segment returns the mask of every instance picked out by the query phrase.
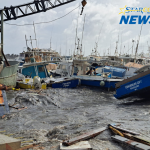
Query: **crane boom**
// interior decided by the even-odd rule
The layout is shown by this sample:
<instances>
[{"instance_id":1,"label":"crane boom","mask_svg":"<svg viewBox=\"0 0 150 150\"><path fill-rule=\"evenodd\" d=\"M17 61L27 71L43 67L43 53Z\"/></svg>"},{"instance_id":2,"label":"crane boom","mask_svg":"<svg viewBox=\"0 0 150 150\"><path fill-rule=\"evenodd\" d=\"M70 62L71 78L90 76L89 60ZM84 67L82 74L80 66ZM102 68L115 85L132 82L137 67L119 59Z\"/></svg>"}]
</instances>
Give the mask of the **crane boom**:
<instances>
[{"instance_id":1,"label":"crane boom","mask_svg":"<svg viewBox=\"0 0 150 150\"><path fill-rule=\"evenodd\" d=\"M46 12L46 11L54 8L57 7L64 5L68 3L70 3L74 1L77 1L75 0L33 0L35 1L24 4L15 6L5 7L3 8L5 9L1 9L0 12L0 14L2 10L4 15L4 20L2 21L17 20L15 19L19 18L35 14L42 12ZM0 22L1 24L1 19Z\"/></svg>"}]
</instances>

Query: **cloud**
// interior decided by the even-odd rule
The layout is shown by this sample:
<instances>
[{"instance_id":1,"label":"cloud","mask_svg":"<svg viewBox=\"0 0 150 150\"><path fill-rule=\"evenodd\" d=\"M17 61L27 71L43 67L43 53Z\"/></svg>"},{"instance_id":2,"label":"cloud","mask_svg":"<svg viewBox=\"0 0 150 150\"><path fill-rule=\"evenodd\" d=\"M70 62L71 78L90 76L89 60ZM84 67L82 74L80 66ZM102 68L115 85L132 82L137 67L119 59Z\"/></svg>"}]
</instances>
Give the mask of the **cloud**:
<instances>
[{"instance_id":1,"label":"cloud","mask_svg":"<svg viewBox=\"0 0 150 150\"><path fill-rule=\"evenodd\" d=\"M83 16L79 15L81 11L81 7L75 10L71 13L65 17L56 21L51 23L35 25L36 33L40 49L41 48L50 48L50 38L52 38L52 48L59 52L61 47L61 54L65 55L69 55L69 51L73 53L75 46L75 37L76 33L77 21L78 19L78 36L81 41L83 25L84 17L86 13L86 19L84 28L83 39L83 51L85 51L85 55L89 55L94 47L96 42L98 42L98 50L101 55L109 48L111 50L111 54L114 54L115 49L117 40L119 35L119 43L118 48L120 52L122 44L122 48L125 46L124 52L128 52L128 47L132 47L132 39L138 41L141 28L141 25L135 24L137 25L119 25L121 15L119 15L120 9L126 5L132 7L147 7L148 3L146 0L128 0L124 1L116 0L117 1L107 0L104 1L100 0L88 0L86 5L84 9ZM5 53L19 53L23 51L24 47L26 47L25 38L25 34L29 39L30 37L34 38L34 30L33 26L23 26L25 27L12 26L4 24L4 49ZM44 22L52 20L60 17L66 14L77 7L78 7L82 0L78 0L76 1L53 9L49 11L40 13L15 20L10 21L7 23L24 24L34 23L40 22ZM150 31L148 23L147 25L143 25L140 44L146 45L150 38L149 33ZM0 6L4 6L17 5L21 3L27 3L27 1L25 0L20 1L18 0L12 2L8 1L10 0L0 1ZM143 48L145 52L147 52L147 48L146 46ZM33 41L34 48L37 44ZM29 41L28 43L29 47L31 45Z\"/></svg>"}]
</instances>

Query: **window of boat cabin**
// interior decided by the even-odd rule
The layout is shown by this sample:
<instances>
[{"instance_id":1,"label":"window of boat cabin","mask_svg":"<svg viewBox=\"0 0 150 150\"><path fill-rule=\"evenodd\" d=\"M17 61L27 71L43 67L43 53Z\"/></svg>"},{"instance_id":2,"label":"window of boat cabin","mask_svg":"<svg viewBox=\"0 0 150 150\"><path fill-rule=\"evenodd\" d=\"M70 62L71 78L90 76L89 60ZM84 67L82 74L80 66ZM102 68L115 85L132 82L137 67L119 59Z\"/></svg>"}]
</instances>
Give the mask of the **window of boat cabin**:
<instances>
[{"instance_id":1,"label":"window of boat cabin","mask_svg":"<svg viewBox=\"0 0 150 150\"><path fill-rule=\"evenodd\" d=\"M22 69L19 69L19 73L22 73Z\"/></svg>"},{"instance_id":2,"label":"window of boat cabin","mask_svg":"<svg viewBox=\"0 0 150 150\"><path fill-rule=\"evenodd\" d=\"M44 66L40 67L38 67L38 72L41 73L39 72L44 72L45 70L44 71Z\"/></svg>"}]
</instances>

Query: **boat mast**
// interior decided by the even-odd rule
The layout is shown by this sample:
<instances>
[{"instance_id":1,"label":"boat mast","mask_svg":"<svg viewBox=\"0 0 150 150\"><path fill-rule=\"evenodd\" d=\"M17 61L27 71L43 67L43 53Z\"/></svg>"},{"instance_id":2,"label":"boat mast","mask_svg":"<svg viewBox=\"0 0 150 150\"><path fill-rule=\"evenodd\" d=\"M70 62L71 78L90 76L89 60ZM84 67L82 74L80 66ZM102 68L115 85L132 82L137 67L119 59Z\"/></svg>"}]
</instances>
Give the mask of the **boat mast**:
<instances>
[{"instance_id":1,"label":"boat mast","mask_svg":"<svg viewBox=\"0 0 150 150\"><path fill-rule=\"evenodd\" d=\"M121 56L122 46L122 31L121 34L121 41L120 50L120 54Z\"/></svg>"},{"instance_id":2,"label":"boat mast","mask_svg":"<svg viewBox=\"0 0 150 150\"><path fill-rule=\"evenodd\" d=\"M77 37L78 25L79 14L80 6L78 12L77 24L76 29L75 42L75 46L74 55L76 55L76 52L75 54L77 44L76 41L77 41Z\"/></svg>"},{"instance_id":3,"label":"boat mast","mask_svg":"<svg viewBox=\"0 0 150 150\"><path fill-rule=\"evenodd\" d=\"M150 46L148 44L148 40L147 42L148 48L149 56L150 58Z\"/></svg>"},{"instance_id":4,"label":"boat mast","mask_svg":"<svg viewBox=\"0 0 150 150\"><path fill-rule=\"evenodd\" d=\"M136 62L136 57L138 49L140 38L142 30L143 22L142 23L140 32L139 39L138 41L137 39L137 44L135 54L135 58L134 62Z\"/></svg>"},{"instance_id":5,"label":"boat mast","mask_svg":"<svg viewBox=\"0 0 150 150\"><path fill-rule=\"evenodd\" d=\"M96 50L98 48L98 44L100 36L104 22L103 22L100 30L98 38L96 48L97 46ZM98 51L97 52L98 54Z\"/></svg>"},{"instance_id":6,"label":"boat mast","mask_svg":"<svg viewBox=\"0 0 150 150\"><path fill-rule=\"evenodd\" d=\"M81 44L80 55L82 55L82 49L83 39L83 35L85 22L86 15L85 13L83 26L82 35Z\"/></svg>"},{"instance_id":7,"label":"boat mast","mask_svg":"<svg viewBox=\"0 0 150 150\"><path fill-rule=\"evenodd\" d=\"M116 41L116 45L115 56L119 55L118 54L118 49L119 37L119 33L118 35L118 41Z\"/></svg>"},{"instance_id":8,"label":"boat mast","mask_svg":"<svg viewBox=\"0 0 150 150\"><path fill-rule=\"evenodd\" d=\"M133 52L134 42L136 41L132 40L132 44L133 42L132 47L132 55L133 57Z\"/></svg>"},{"instance_id":9,"label":"boat mast","mask_svg":"<svg viewBox=\"0 0 150 150\"><path fill-rule=\"evenodd\" d=\"M37 47L37 43L36 34L34 22L33 23L34 31L36 43L36 47Z\"/></svg>"}]
</instances>

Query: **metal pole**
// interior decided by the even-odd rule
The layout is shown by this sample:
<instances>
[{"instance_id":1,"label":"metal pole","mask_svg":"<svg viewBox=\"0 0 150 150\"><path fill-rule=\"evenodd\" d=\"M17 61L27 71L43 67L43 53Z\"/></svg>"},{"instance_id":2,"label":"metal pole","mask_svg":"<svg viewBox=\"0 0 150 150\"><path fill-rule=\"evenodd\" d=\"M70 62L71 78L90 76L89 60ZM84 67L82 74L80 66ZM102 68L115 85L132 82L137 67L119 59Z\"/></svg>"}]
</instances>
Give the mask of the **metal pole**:
<instances>
[{"instance_id":1,"label":"metal pole","mask_svg":"<svg viewBox=\"0 0 150 150\"><path fill-rule=\"evenodd\" d=\"M3 9L1 12L1 49L0 54L3 58L2 54L3 50Z\"/></svg>"},{"instance_id":2,"label":"metal pole","mask_svg":"<svg viewBox=\"0 0 150 150\"><path fill-rule=\"evenodd\" d=\"M33 24L35 36L36 43L36 47L38 47L37 44L36 34L34 22L33 23Z\"/></svg>"},{"instance_id":3,"label":"metal pole","mask_svg":"<svg viewBox=\"0 0 150 150\"><path fill-rule=\"evenodd\" d=\"M6 66L10 66L9 62L7 60L6 56L4 55L3 46L3 37L4 33L3 30L4 32L3 27L3 9L1 12L1 49L0 54L2 57L3 58L4 57L6 65Z\"/></svg>"}]
</instances>

